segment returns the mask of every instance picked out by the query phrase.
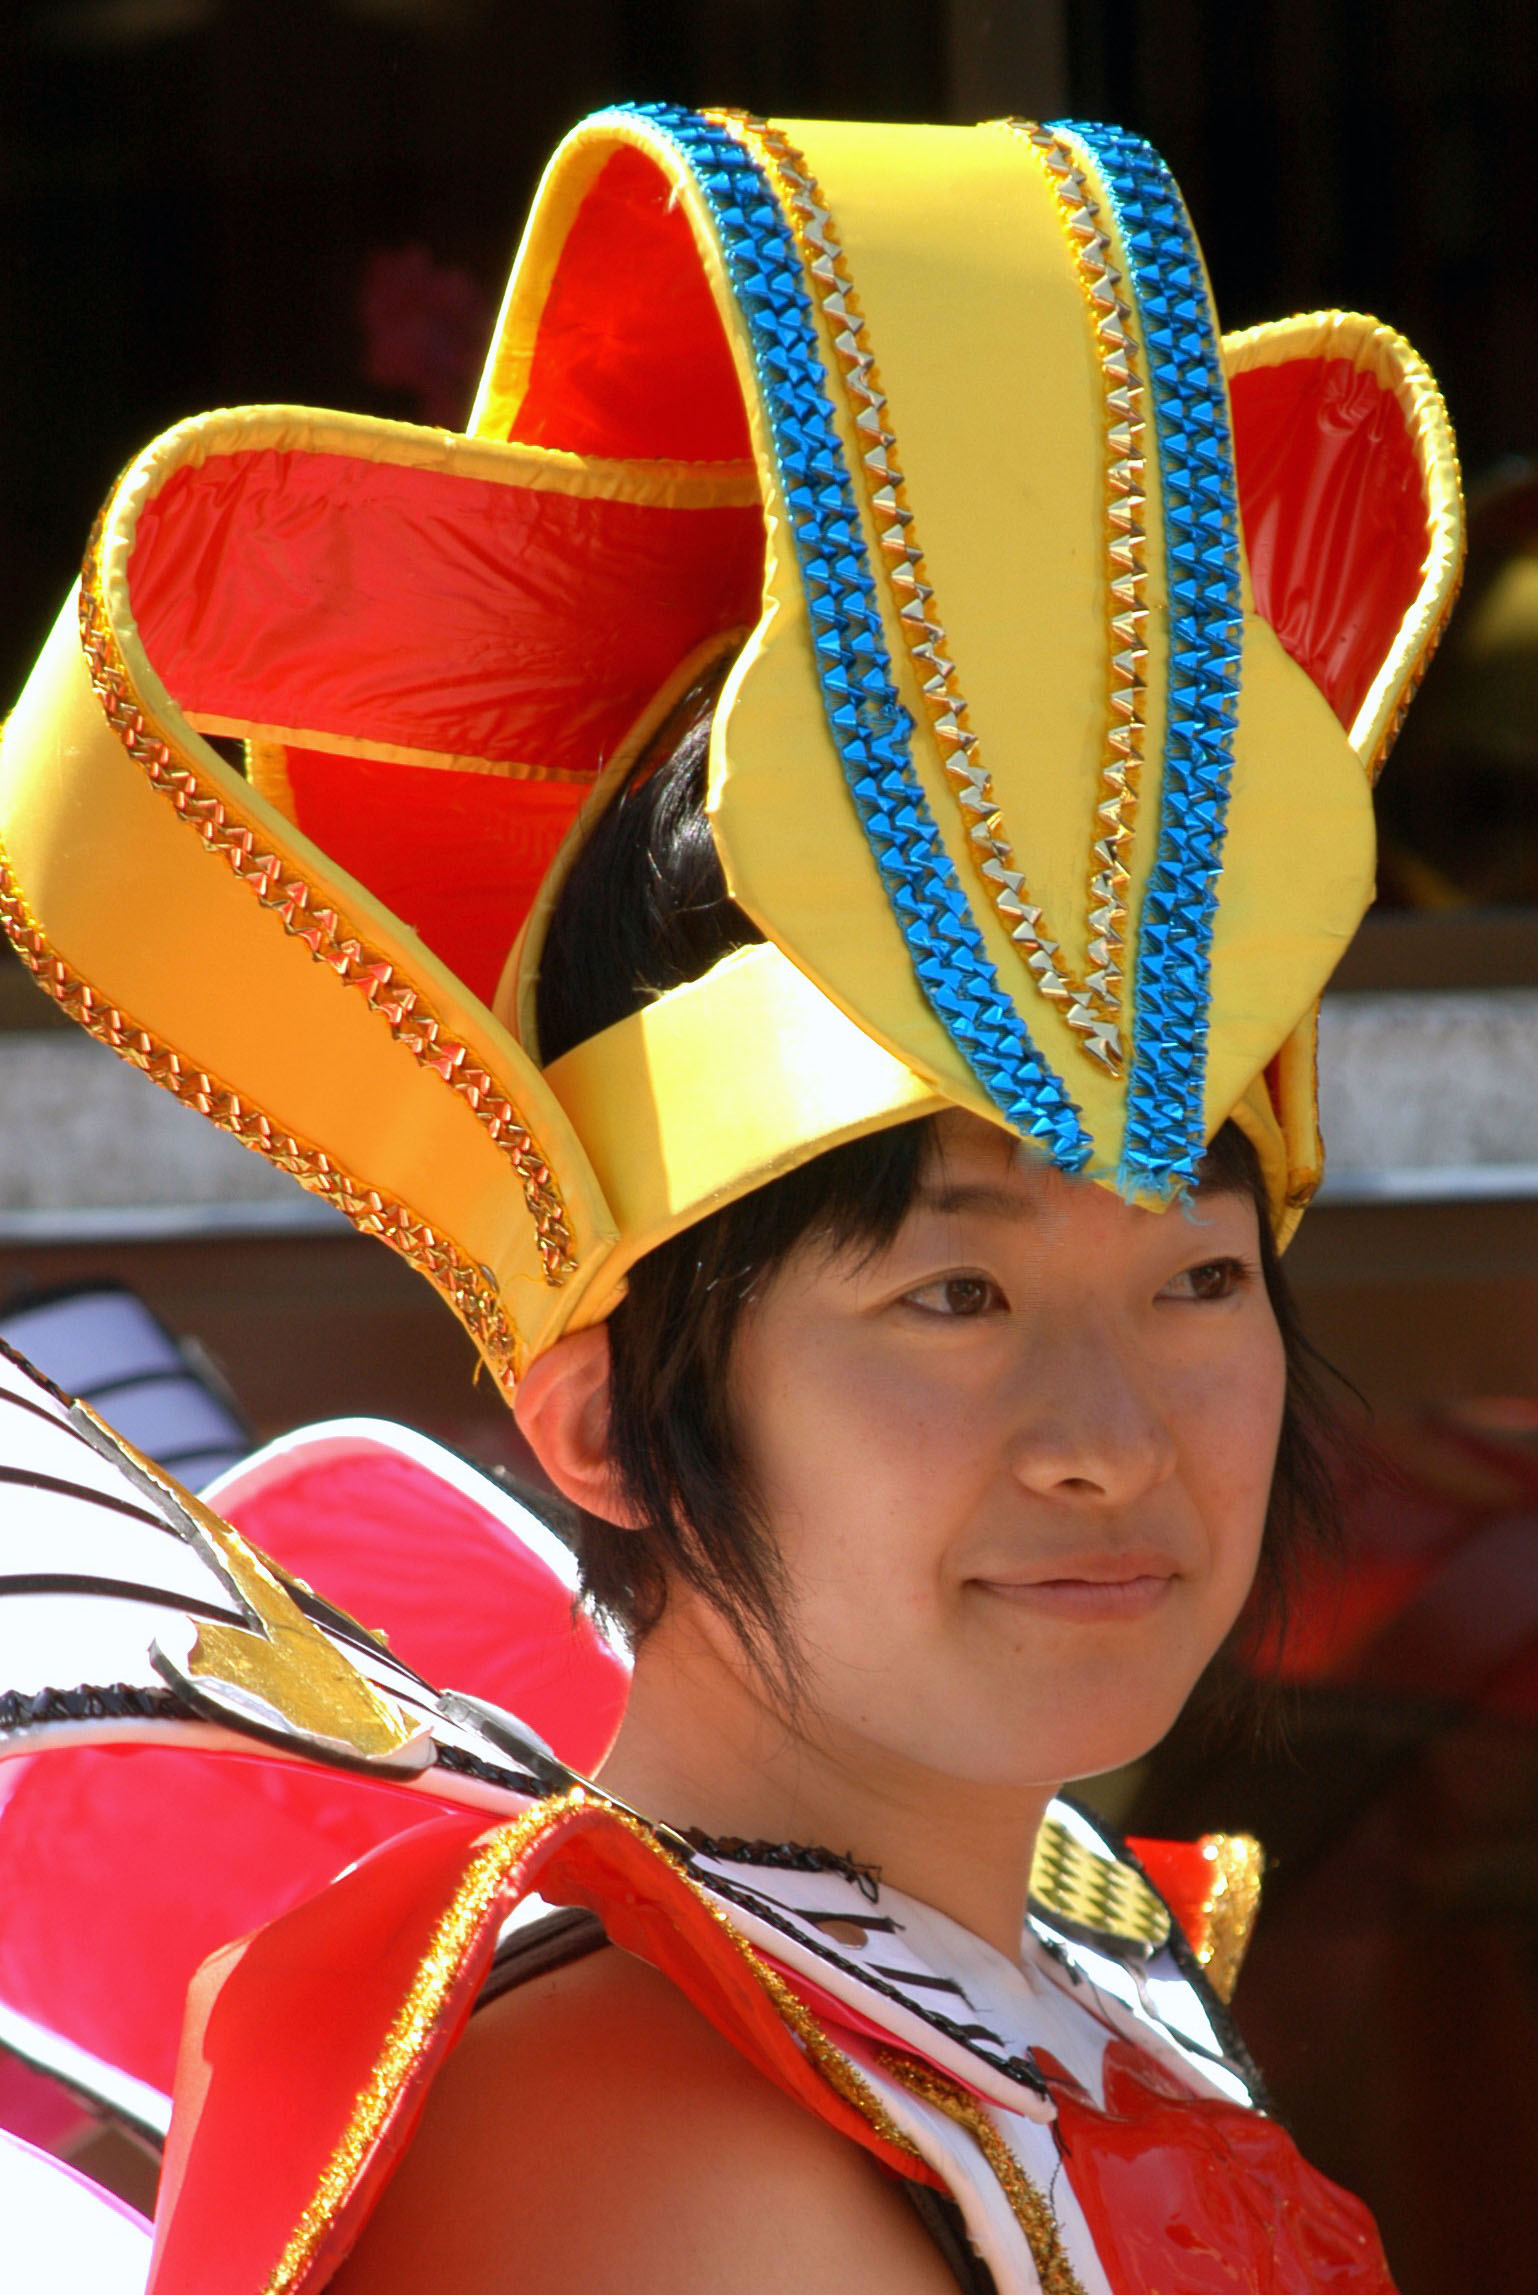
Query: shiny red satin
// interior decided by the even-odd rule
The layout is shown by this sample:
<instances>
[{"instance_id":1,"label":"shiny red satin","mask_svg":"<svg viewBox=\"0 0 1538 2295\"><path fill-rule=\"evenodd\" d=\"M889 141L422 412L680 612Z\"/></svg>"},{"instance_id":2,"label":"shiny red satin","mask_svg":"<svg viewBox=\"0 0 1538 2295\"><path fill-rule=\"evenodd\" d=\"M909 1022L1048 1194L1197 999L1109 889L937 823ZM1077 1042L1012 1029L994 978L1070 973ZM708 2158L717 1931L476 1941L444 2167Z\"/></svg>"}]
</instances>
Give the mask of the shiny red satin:
<instances>
[{"instance_id":1,"label":"shiny red satin","mask_svg":"<svg viewBox=\"0 0 1538 2295\"><path fill-rule=\"evenodd\" d=\"M528 781L331 755L289 746L286 762L296 824L416 933L471 991L489 1005L516 935L590 783Z\"/></svg>"},{"instance_id":2,"label":"shiny red satin","mask_svg":"<svg viewBox=\"0 0 1538 2295\"><path fill-rule=\"evenodd\" d=\"M246 2295L266 2286L350 2119L482 1828L475 1816L437 1819L383 1848L340 1883L210 1960L193 1983L177 2073L176 2110L161 2177L155 2250L149 2283L153 2295ZM351 2194L354 2208L382 2184L418 2119L431 2073L467 2018L506 1905L494 1896L467 1930L437 2016L426 2021L408 2078L397 2090ZM333 2220L304 2285L319 2286L341 2258L342 2225Z\"/></svg>"},{"instance_id":3,"label":"shiny red satin","mask_svg":"<svg viewBox=\"0 0 1538 2295\"><path fill-rule=\"evenodd\" d=\"M1104 2054L1104 2108L1097 2108L1060 2065L1038 2054L1059 2108L1059 2136L1069 2177L1116 2295L1393 2295L1393 2285L1371 2217L1363 2206L1308 2166L1284 2130L1271 2118L1224 2103L1191 2097L1130 2042L1113 2039Z\"/></svg>"},{"instance_id":4,"label":"shiny red satin","mask_svg":"<svg viewBox=\"0 0 1538 2295\"><path fill-rule=\"evenodd\" d=\"M147 2295L246 2295L267 2284L381 2064L399 2012L474 1851L478 1820L443 1818L383 1847L317 1898L208 1962L193 1987L177 2075L176 2114L163 2177L156 2252ZM435 2074L466 2021L504 1918L531 1888L555 1902L599 1907L613 1942L653 1963L726 2038L792 2098L901 2173L935 2179L879 2136L815 2069L712 1911L645 1841L593 1805L562 1815L456 1932L442 1966L451 1973L435 2012L420 2017L409 2056L377 2087L387 2106L376 2138L359 2152L343 2185L330 2192L325 2221L305 2268L286 2284L297 2295L324 2286L354 2242L418 2121Z\"/></svg>"},{"instance_id":5,"label":"shiny red satin","mask_svg":"<svg viewBox=\"0 0 1538 2295\"><path fill-rule=\"evenodd\" d=\"M1231 381L1236 469L1256 607L1329 701L1343 724L1350 726L1417 595L1427 546L1427 505L1413 445L1399 401L1370 374L1345 358L1300 357L1236 374Z\"/></svg>"},{"instance_id":6,"label":"shiny red satin","mask_svg":"<svg viewBox=\"0 0 1538 2295\"><path fill-rule=\"evenodd\" d=\"M152 659L188 714L421 749L443 757L590 776L683 655L707 635L757 613L763 526L756 506L672 509L296 447L222 453L174 472L141 515L130 572L131 606Z\"/></svg>"},{"instance_id":7,"label":"shiny red satin","mask_svg":"<svg viewBox=\"0 0 1538 2295\"><path fill-rule=\"evenodd\" d=\"M1208 1901L1214 1873L1201 1841L1167 1841L1128 1837L1127 1845L1179 1924L1189 1944L1199 1951L1208 1939Z\"/></svg>"},{"instance_id":8,"label":"shiny red satin","mask_svg":"<svg viewBox=\"0 0 1538 2295\"><path fill-rule=\"evenodd\" d=\"M623 151L608 160L575 219L538 326L528 387L511 428L512 438L602 457L746 461L752 452L746 410L728 342L693 244L690 224L657 164L637 151Z\"/></svg>"},{"instance_id":9,"label":"shiny red satin","mask_svg":"<svg viewBox=\"0 0 1538 2295\"><path fill-rule=\"evenodd\" d=\"M665 680L703 639L758 618L763 524L757 505L678 509L554 491L306 448L215 454L175 472L141 513L129 575L131 604L151 657L188 716L211 732L253 733L283 749L295 822L415 931L487 1002L535 890L593 778Z\"/></svg>"}]
</instances>

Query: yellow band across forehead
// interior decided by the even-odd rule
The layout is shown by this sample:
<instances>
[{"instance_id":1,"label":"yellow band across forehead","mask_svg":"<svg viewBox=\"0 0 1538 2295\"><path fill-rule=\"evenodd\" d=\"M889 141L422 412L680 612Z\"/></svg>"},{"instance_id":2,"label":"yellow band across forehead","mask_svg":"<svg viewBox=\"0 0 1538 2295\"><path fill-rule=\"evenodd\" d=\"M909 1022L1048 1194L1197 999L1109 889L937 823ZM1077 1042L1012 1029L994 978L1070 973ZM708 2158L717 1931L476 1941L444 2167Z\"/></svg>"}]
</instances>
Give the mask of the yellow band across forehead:
<instances>
[{"instance_id":1,"label":"yellow band across forehead","mask_svg":"<svg viewBox=\"0 0 1538 2295\"><path fill-rule=\"evenodd\" d=\"M884 1127L942 1112L948 1103L843 1016L772 943L736 950L700 979L673 990L563 1055L545 1070L545 1079L583 1143L623 1237L577 1319L586 1323L605 1314L636 1255L804 1161L809 1138L826 1149Z\"/></svg>"}]
</instances>

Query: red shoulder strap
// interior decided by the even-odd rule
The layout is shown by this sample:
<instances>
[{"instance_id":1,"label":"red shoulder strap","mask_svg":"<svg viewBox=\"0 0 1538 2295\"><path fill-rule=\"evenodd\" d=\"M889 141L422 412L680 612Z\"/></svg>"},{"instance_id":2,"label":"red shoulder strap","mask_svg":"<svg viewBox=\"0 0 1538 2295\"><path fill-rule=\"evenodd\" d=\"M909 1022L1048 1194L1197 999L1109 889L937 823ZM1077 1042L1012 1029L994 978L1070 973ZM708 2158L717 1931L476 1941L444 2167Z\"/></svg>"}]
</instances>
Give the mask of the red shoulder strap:
<instances>
[{"instance_id":1,"label":"red shoulder strap","mask_svg":"<svg viewBox=\"0 0 1538 2295\"><path fill-rule=\"evenodd\" d=\"M726 2038L796 2100L904 2176L939 2182L900 2142L864 2083L771 1968L722 1919L701 1889L638 1822L576 1793L486 1833L462 1816L431 1821L384 1845L312 1900L205 1962L189 1996L148 2295L303 2295L324 2285L352 2245L411 2136L436 2073L466 2023L506 1916L528 1891L599 1912L612 1939L665 1973Z\"/></svg>"}]
</instances>

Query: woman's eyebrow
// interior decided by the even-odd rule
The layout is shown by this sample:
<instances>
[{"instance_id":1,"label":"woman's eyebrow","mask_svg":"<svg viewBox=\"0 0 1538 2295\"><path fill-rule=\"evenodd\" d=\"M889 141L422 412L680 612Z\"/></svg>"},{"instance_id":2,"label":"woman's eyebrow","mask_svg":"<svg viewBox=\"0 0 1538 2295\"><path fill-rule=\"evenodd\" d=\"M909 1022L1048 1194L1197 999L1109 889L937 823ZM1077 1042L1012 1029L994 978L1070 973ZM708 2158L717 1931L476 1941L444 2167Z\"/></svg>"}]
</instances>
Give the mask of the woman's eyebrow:
<instances>
[{"instance_id":1,"label":"woman's eyebrow","mask_svg":"<svg viewBox=\"0 0 1538 2295\"><path fill-rule=\"evenodd\" d=\"M917 1202L926 1210L942 1214L972 1213L990 1217L1018 1220L1032 1215L1036 1206L1027 1195L998 1183L982 1181L958 1181L920 1185Z\"/></svg>"}]
</instances>

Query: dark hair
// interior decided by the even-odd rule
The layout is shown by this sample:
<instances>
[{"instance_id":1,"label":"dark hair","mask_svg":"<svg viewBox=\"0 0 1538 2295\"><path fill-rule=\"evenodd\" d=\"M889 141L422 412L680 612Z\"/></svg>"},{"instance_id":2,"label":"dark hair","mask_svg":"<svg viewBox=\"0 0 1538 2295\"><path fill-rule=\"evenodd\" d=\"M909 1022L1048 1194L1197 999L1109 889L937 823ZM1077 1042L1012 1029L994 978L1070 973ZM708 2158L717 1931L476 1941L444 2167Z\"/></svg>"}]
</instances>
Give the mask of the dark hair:
<instances>
[{"instance_id":1,"label":"dark hair","mask_svg":"<svg viewBox=\"0 0 1538 2295\"><path fill-rule=\"evenodd\" d=\"M617 1479L642 1529L622 1533L604 1519L578 1511L573 1533L585 1594L638 1641L659 1621L675 1580L709 1598L750 1648L775 1659L785 1680L795 1680L795 1654L784 1629L780 1565L744 1475L728 1395L733 1340L742 1312L799 1244L818 1237L836 1248L874 1254L895 1237L914 1200L933 1143L933 1119L915 1119L832 1149L701 1220L639 1260L608 1326L611 1354L609 1445ZM580 851L554 906L537 983L536 1024L544 1063L762 936L729 896L705 811L706 754L723 664L694 686L664 724ZM1286 1351L1286 1401L1260 1568L1247 1618L1276 1646L1299 1565L1333 1542L1332 1483L1324 1445L1316 1356L1304 1337L1274 1243L1258 1157L1232 1122L1218 1132L1201 1169L1203 1184L1249 1194L1259 1210L1261 1272Z\"/></svg>"}]
</instances>

